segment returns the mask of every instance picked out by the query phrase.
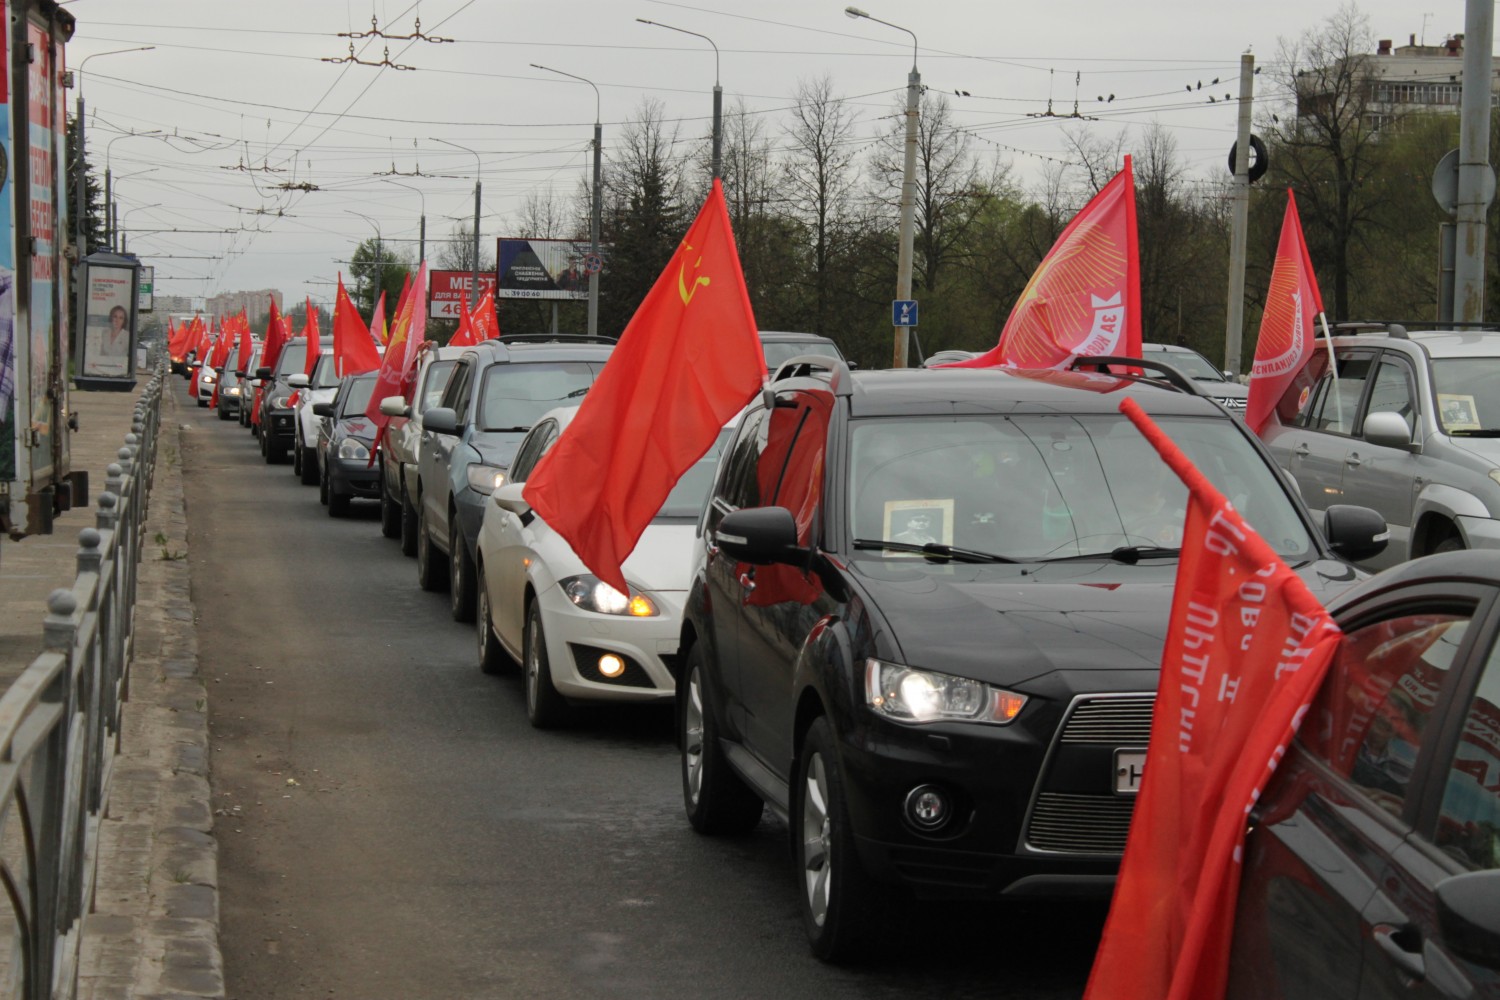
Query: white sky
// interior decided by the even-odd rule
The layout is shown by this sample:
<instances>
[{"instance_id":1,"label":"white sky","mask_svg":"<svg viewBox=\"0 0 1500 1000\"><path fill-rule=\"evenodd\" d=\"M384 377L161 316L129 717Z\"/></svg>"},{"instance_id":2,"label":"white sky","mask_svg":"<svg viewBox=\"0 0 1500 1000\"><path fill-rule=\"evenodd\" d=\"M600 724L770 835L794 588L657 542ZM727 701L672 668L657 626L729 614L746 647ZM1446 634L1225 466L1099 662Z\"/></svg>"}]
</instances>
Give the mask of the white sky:
<instances>
[{"instance_id":1,"label":"white sky","mask_svg":"<svg viewBox=\"0 0 1500 1000\"><path fill-rule=\"evenodd\" d=\"M529 68L535 62L590 78L600 88L605 151L645 97L659 99L686 139L708 133L714 65L708 42L635 21L638 16L709 35L719 47L726 109L741 97L777 138L798 80L829 74L836 93L852 98L864 137L882 132L911 65L911 38L903 32L843 15L844 0L702 0L567 0L551 3L486 0L74 0L66 6L79 22L67 59L74 69L88 55L148 44L154 51L101 56L83 68L89 148L96 167L111 166L130 249L155 266L158 293L196 295L268 287L328 301L334 276L357 242L376 232L414 248L424 201L429 244L472 216L476 154L483 181L482 238L491 251L529 193L552 188L569 198L588 169L595 103L589 86ZM868 13L916 32L923 83L936 91L968 90L971 98L953 98L958 122L978 136L976 151L1008 158L1022 178L1034 177L1043 157L1067 158L1062 119L1027 119L1030 112L1071 113L1076 91L1080 112L1102 117L1086 126L1107 135L1159 121L1175 134L1182 157L1200 177L1221 169L1235 131L1235 105L1206 101L1237 92L1239 56L1249 46L1268 75L1280 36L1294 37L1334 12L1336 2L1181 0L1006 2L991 0L861 0ZM1415 33L1432 45L1463 29L1463 2L1368 0L1360 5L1376 35L1403 44ZM386 34L409 35L419 15L423 33L456 39L453 43L355 41L360 58L415 66L412 72L323 62L350 52L345 32L369 31L373 14ZM393 176L422 195L373 175L414 170L439 177ZM316 183L316 192L276 191L276 184ZM283 170L248 173L240 165ZM110 140L155 129L158 135Z\"/></svg>"}]
</instances>

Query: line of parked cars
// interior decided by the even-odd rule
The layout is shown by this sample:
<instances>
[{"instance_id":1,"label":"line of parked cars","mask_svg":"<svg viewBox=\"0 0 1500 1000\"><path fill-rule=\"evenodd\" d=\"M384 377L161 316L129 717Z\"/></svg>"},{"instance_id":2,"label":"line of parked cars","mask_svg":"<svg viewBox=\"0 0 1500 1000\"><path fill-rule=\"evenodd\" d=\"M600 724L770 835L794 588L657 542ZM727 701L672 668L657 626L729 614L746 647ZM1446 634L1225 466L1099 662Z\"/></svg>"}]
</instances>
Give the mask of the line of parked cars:
<instances>
[{"instance_id":1,"label":"line of parked cars","mask_svg":"<svg viewBox=\"0 0 1500 1000\"><path fill-rule=\"evenodd\" d=\"M791 347L753 400L678 484L624 568L628 594L602 583L524 501L525 480L569 424L613 347L587 338L525 337L423 351L412 395L379 402L390 422L378 441L364 416L374 377L344 378L330 400L309 403L317 433L299 432L290 392L314 388L294 341L275 373L261 369L263 450L269 463L300 447L334 516L362 497L380 502L382 531L416 559L419 585L449 592L452 618L475 623L475 661L488 674L521 669L531 724L557 726L582 702L673 703L686 821L705 836L744 833L770 812L788 825L806 933L818 957L842 962L881 947L891 907L906 899L1109 896L1139 789L1182 536L1186 491L1117 408L1129 396L1155 420L1332 611L1347 634L1312 714L1251 818L1231 977L1232 996L1496 996L1500 972L1500 564L1491 552L1444 553L1366 580L1387 555L1486 545L1496 518L1456 493L1485 479L1500 491L1500 470L1445 482L1422 499L1448 449L1472 464L1491 404L1472 353L1450 369L1447 335L1338 338L1338 381L1316 370L1267 443L1251 435L1215 376L1178 369L1171 349L1131 363L1144 374L1082 358L1068 371L927 370L855 371L822 343ZM1343 470L1336 493L1288 464L1317 434L1380 469L1406 461L1417 508L1429 515L1445 500L1459 544L1430 527L1409 531ZM1410 392L1401 400L1386 365L1399 366ZM1373 445L1402 456L1368 460Z\"/></svg>"}]
</instances>

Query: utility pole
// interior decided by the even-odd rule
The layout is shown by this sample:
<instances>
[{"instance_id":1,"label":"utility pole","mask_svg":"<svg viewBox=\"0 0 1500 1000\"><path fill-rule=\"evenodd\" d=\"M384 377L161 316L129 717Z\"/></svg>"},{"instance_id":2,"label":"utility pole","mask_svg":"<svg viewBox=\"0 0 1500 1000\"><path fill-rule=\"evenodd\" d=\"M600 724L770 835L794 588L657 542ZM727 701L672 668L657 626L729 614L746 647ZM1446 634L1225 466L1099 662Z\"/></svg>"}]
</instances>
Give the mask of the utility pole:
<instances>
[{"instance_id":1,"label":"utility pole","mask_svg":"<svg viewBox=\"0 0 1500 1000\"><path fill-rule=\"evenodd\" d=\"M709 42L715 53L715 83L713 89L712 152L712 178L722 178L722 88L720 84L719 51L715 42L706 35L658 22L642 18L636 18L639 23L660 27L697 37ZM597 247L593 252L597 253Z\"/></svg>"},{"instance_id":2,"label":"utility pole","mask_svg":"<svg viewBox=\"0 0 1500 1000\"><path fill-rule=\"evenodd\" d=\"M461 149L476 157L476 175L474 193L475 200L474 205L473 238L472 250L473 254L469 308L472 310L477 307L479 295L479 286L478 277L480 258L481 179L482 162L478 153L470 148L445 139L437 138L436 141Z\"/></svg>"},{"instance_id":3,"label":"utility pole","mask_svg":"<svg viewBox=\"0 0 1500 1000\"><path fill-rule=\"evenodd\" d=\"M1453 313L1453 318L1460 323L1482 323L1484 314L1486 245L1486 213L1495 191L1495 177L1488 161L1492 96L1493 0L1467 0L1463 57L1463 77L1460 112L1460 133Z\"/></svg>"},{"instance_id":4,"label":"utility pole","mask_svg":"<svg viewBox=\"0 0 1500 1000\"><path fill-rule=\"evenodd\" d=\"M1247 235L1250 181L1249 166L1251 151L1251 117L1253 97L1254 56L1248 52L1241 56L1240 88L1236 152L1231 193L1232 205L1232 223L1224 366L1235 377L1241 373Z\"/></svg>"},{"instance_id":5,"label":"utility pole","mask_svg":"<svg viewBox=\"0 0 1500 1000\"><path fill-rule=\"evenodd\" d=\"M591 218L591 231L590 254L594 262L598 262L602 207L602 149L601 100L598 88L592 81L577 75L538 64L529 64L534 68L564 76L587 84L594 89L596 97L596 119L594 124L593 199ZM597 336L598 329L599 270L591 267L589 278L589 289L587 323L588 336Z\"/></svg>"}]
</instances>

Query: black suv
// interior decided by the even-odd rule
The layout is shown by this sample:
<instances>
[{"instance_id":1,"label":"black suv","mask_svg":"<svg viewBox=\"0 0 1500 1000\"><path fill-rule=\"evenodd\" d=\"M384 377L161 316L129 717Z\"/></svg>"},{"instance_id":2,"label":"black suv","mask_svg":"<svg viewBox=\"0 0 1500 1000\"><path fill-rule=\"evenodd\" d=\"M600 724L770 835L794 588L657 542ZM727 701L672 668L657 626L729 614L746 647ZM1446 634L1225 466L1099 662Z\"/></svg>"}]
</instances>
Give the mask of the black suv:
<instances>
[{"instance_id":1,"label":"black suv","mask_svg":"<svg viewBox=\"0 0 1500 1000\"><path fill-rule=\"evenodd\" d=\"M257 369L255 374L265 386L262 396L259 435L261 452L267 464L275 464L284 460L295 441L295 411L289 407L292 390L286 380L293 374L304 372L306 367L307 338L298 336L285 343L277 360L275 371L263 366Z\"/></svg>"},{"instance_id":2,"label":"black suv","mask_svg":"<svg viewBox=\"0 0 1500 1000\"><path fill-rule=\"evenodd\" d=\"M1166 378L1069 371L902 370L853 373L834 360L801 358L783 365L747 411L724 457L700 526L702 537L684 617L678 718L686 815L700 833L731 833L755 826L766 804L788 821L813 953L832 961L853 956L880 938L883 904L897 885L921 897L1107 896L1112 889L1144 761L1186 504L1186 490L1117 407L1121 397L1135 398L1320 596L1351 586L1358 573L1335 557L1358 558L1383 544L1378 516L1361 508L1333 508L1321 532L1257 439L1180 372L1138 361Z\"/></svg>"}]
</instances>

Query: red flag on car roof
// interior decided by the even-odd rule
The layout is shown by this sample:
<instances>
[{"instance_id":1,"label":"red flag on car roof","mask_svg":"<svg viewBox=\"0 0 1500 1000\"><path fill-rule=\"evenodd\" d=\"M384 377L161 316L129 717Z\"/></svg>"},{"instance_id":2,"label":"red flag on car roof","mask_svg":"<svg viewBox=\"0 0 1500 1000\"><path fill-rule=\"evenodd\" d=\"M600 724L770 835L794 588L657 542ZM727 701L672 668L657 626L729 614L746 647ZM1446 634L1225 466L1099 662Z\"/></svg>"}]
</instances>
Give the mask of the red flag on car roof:
<instances>
[{"instance_id":1,"label":"red flag on car roof","mask_svg":"<svg viewBox=\"0 0 1500 1000\"><path fill-rule=\"evenodd\" d=\"M375 439L379 439L388 421L387 417L379 411L380 401L389 396L406 395L407 374L414 367L419 348L425 337L427 269L424 262L419 268L416 281L406 286L391 325L390 337L365 414L375 425Z\"/></svg>"},{"instance_id":2,"label":"red flag on car roof","mask_svg":"<svg viewBox=\"0 0 1500 1000\"><path fill-rule=\"evenodd\" d=\"M735 246L720 181L715 178L710 196L661 276L645 297L573 420L527 481L523 497L571 546L593 573L622 593L629 593L620 567L680 476L709 449L726 421L736 413L762 384L765 368L764 356Z\"/></svg>"},{"instance_id":3,"label":"red flag on car roof","mask_svg":"<svg viewBox=\"0 0 1500 1000\"><path fill-rule=\"evenodd\" d=\"M1288 188L1288 199L1253 361L1245 418L1250 430L1260 434L1287 388L1302 370L1315 349L1315 320L1323 311L1321 297L1303 234L1293 192Z\"/></svg>"},{"instance_id":4,"label":"red flag on car roof","mask_svg":"<svg viewBox=\"0 0 1500 1000\"><path fill-rule=\"evenodd\" d=\"M452 347L471 346L478 342L472 322L471 315L467 308L460 302L459 307L460 316L457 327L453 335L446 345Z\"/></svg>"},{"instance_id":5,"label":"red flag on car roof","mask_svg":"<svg viewBox=\"0 0 1500 1000\"><path fill-rule=\"evenodd\" d=\"M308 297L305 301L306 308L303 334L307 340L307 348L305 372L310 378L314 370L321 352L320 333L318 316Z\"/></svg>"},{"instance_id":6,"label":"red flag on car roof","mask_svg":"<svg viewBox=\"0 0 1500 1000\"><path fill-rule=\"evenodd\" d=\"M332 331L334 365L335 375L339 377L373 371L380 367L381 357L370 337L369 332L343 285L341 272L338 276Z\"/></svg>"},{"instance_id":7,"label":"red flag on car roof","mask_svg":"<svg viewBox=\"0 0 1500 1000\"><path fill-rule=\"evenodd\" d=\"M388 333L385 315L385 293L382 289L377 303L372 313L370 328L370 333L372 340L382 346L386 345L388 341Z\"/></svg>"},{"instance_id":8,"label":"red flag on car roof","mask_svg":"<svg viewBox=\"0 0 1500 1000\"><path fill-rule=\"evenodd\" d=\"M488 290L481 297L468 318L477 342L497 338L500 334L493 290Z\"/></svg>"},{"instance_id":9,"label":"red flag on car roof","mask_svg":"<svg viewBox=\"0 0 1500 1000\"><path fill-rule=\"evenodd\" d=\"M1132 158L1126 155L1123 169L1076 215L1036 269L1005 324L996 347L975 358L939 367L982 368L1002 366L1021 368L1058 368L1079 355L1140 355L1142 343L1138 244Z\"/></svg>"},{"instance_id":10,"label":"red flag on car roof","mask_svg":"<svg viewBox=\"0 0 1500 1000\"><path fill-rule=\"evenodd\" d=\"M1144 771L1111 908L1084 1000L1206 1000L1224 995L1247 815L1300 723L1337 648L1341 633L1311 591L1132 399L1120 406L1189 488L1188 510Z\"/></svg>"},{"instance_id":11,"label":"red flag on car roof","mask_svg":"<svg viewBox=\"0 0 1500 1000\"><path fill-rule=\"evenodd\" d=\"M273 296L270 304L269 319L260 366L270 368L274 371L281 352L288 338L285 320L280 314Z\"/></svg>"}]
</instances>

